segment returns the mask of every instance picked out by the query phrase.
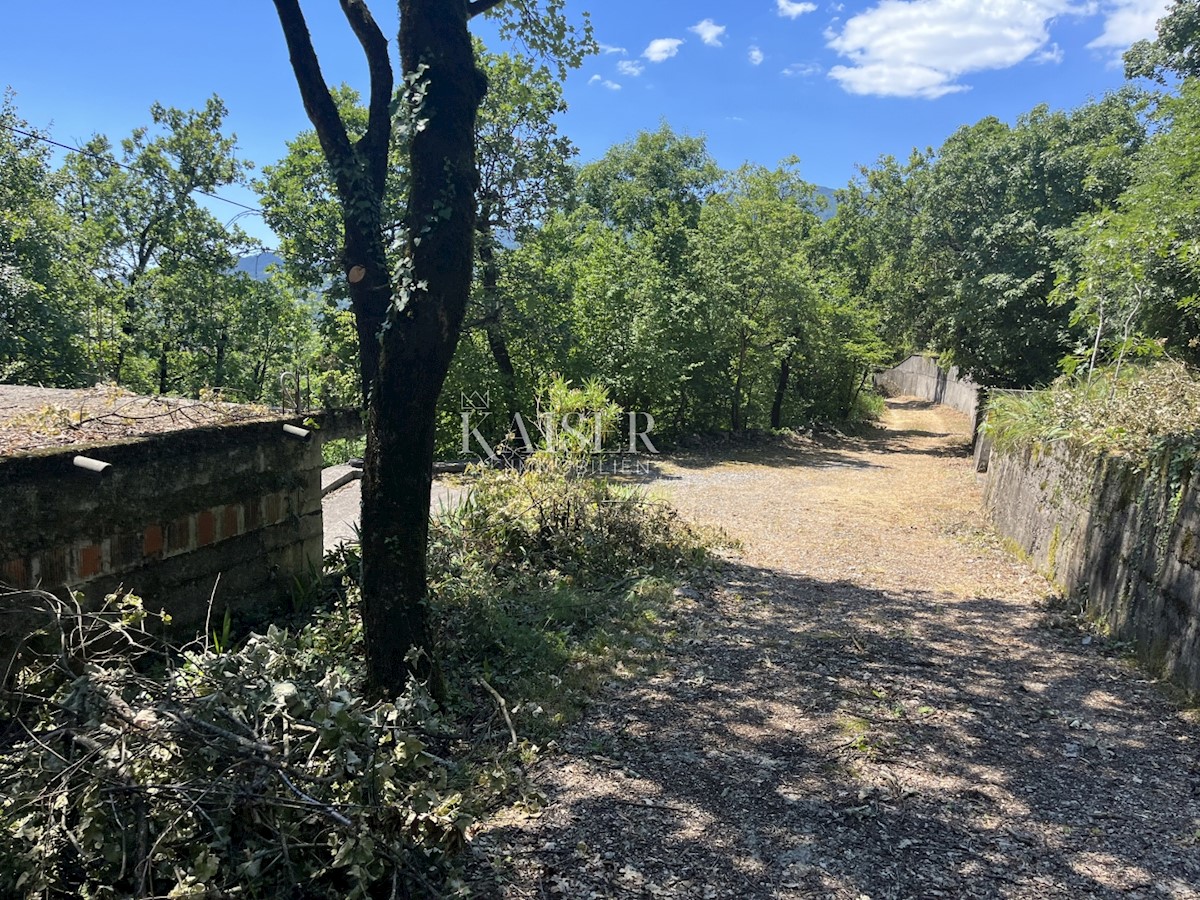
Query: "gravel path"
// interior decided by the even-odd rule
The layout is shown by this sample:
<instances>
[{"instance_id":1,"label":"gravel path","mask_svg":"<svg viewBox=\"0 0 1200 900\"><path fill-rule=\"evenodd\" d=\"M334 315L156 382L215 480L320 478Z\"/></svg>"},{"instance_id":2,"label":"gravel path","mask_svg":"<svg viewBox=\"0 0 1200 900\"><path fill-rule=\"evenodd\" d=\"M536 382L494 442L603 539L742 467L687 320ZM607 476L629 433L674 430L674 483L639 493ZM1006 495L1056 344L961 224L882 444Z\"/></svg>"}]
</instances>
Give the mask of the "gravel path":
<instances>
[{"instance_id":1,"label":"gravel path","mask_svg":"<svg viewBox=\"0 0 1200 900\"><path fill-rule=\"evenodd\" d=\"M322 500L324 527L324 551L328 553L340 544L357 541L357 533L361 510L361 481L355 480L326 495ZM431 513L437 516L443 509L456 507L467 493L461 485L434 478L431 495Z\"/></svg>"},{"instance_id":2,"label":"gravel path","mask_svg":"<svg viewBox=\"0 0 1200 900\"><path fill-rule=\"evenodd\" d=\"M509 810L476 828L473 844L479 894L492 897L869 898L980 897L1200 897L1200 770L1195 713L1173 707L1162 688L1121 660L1121 649L1086 631L1051 596L1046 583L1005 552L980 516L980 495L966 451L966 420L944 407L890 400L884 429L867 438L812 442L667 463L655 484L691 519L723 525L745 547L712 587L683 593L680 635L661 671L612 688L530 773L548 803L538 815Z\"/></svg>"}]
</instances>

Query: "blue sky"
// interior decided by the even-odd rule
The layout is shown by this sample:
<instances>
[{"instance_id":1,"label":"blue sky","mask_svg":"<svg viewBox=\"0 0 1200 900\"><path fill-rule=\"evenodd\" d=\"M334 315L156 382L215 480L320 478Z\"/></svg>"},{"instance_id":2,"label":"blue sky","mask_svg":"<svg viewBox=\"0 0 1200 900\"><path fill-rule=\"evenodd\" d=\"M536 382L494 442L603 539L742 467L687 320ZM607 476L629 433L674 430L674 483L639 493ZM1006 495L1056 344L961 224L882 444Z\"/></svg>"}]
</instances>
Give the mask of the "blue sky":
<instances>
[{"instance_id":1,"label":"blue sky","mask_svg":"<svg viewBox=\"0 0 1200 900\"><path fill-rule=\"evenodd\" d=\"M718 163L731 168L746 160L771 165L792 154L799 156L806 179L839 188L853 175L855 164L940 143L959 126L992 114L1009 122L1038 103L1070 109L1123 83L1118 54L1135 39L1148 37L1169 0L850 0L832 3L797 0L567 0L568 10L590 9L597 37L607 50L570 76L565 90L571 109L560 125L588 159L664 119L678 130L705 134ZM8 1L0 17L0 84L13 86L21 115L68 144L100 131L116 138L147 122L150 103L197 107L214 91L225 99L244 156L262 165L282 156L285 140L307 126L274 12L269 0L209 0L205 4L136 0L102 4L72 0ZM366 86L362 56L333 0L303 2L328 80ZM369 4L390 37L396 32L395 3L375 0ZM253 194L228 187L223 194L253 204ZM262 226L242 219L243 226L270 241ZM213 209L226 218L238 210L218 205Z\"/></svg>"}]
</instances>

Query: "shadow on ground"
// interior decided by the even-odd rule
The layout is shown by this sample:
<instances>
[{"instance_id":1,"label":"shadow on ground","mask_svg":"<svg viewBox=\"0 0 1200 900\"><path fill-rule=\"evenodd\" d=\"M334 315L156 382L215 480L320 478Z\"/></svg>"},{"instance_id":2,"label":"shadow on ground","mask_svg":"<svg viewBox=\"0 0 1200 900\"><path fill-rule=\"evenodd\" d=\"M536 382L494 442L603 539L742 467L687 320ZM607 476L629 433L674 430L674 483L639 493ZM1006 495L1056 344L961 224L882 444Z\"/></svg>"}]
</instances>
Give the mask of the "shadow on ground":
<instances>
[{"instance_id":1,"label":"shadow on ground","mask_svg":"<svg viewBox=\"0 0 1200 900\"><path fill-rule=\"evenodd\" d=\"M548 801L544 819L493 826L478 838L475 851L491 870L490 896L641 897L1200 897L1200 770L1192 728L1155 687L1118 659L1120 649L1079 631L1049 600L1039 621L995 597L960 599L919 591L892 593L741 565L729 568L715 592L695 599L679 624L685 634L673 665L644 682L618 683L563 745L563 758L550 760L533 775Z\"/></svg>"}]
</instances>

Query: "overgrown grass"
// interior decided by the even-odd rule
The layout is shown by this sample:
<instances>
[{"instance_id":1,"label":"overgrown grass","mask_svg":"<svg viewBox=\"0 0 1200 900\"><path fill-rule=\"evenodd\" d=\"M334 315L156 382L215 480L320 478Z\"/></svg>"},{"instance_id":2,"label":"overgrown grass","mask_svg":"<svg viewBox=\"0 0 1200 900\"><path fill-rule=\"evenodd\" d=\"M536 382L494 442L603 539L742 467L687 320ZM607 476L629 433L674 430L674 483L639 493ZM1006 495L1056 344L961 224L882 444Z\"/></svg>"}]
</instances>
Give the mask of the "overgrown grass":
<instances>
[{"instance_id":1,"label":"overgrown grass","mask_svg":"<svg viewBox=\"0 0 1200 900\"><path fill-rule=\"evenodd\" d=\"M854 423L876 422L881 418L886 408L886 402L884 397L873 389L863 389L856 397L848 420Z\"/></svg>"},{"instance_id":2,"label":"overgrown grass","mask_svg":"<svg viewBox=\"0 0 1200 900\"><path fill-rule=\"evenodd\" d=\"M986 426L998 448L1005 449L1063 441L1100 452L1142 457L1167 439L1195 443L1200 441L1200 374L1180 363L1160 362L1147 365L1126 365L1118 376L1111 370L1097 371L1089 381L1065 377L1046 390L1020 394L998 394L991 399Z\"/></svg>"},{"instance_id":3,"label":"overgrown grass","mask_svg":"<svg viewBox=\"0 0 1200 900\"><path fill-rule=\"evenodd\" d=\"M568 476L563 465L539 460L527 470L481 472L469 501L432 525L430 599L452 698L438 709L419 684L387 703L365 700L354 548L335 557L341 597L295 629L270 628L232 648L217 649L207 640L176 650L158 639L139 603L130 600L90 617L47 596L46 632L58 642L50 652L30 659L6 697L21 728L0 751L0 897L395 897L455 894L454 857L472 817L502 798L520 801L521 767L582 708L599 683L649 664L670 628L674 583L709 564L704 540L665 507L628 488Z\"/></svg>"},{"instance_id":4,"label":"overgrown grass","mask_svg":"<svg viewBox=\"0 0 1200 900\"><path fill-rule=\"evenodd\" d=\"M574 717L599 678L608 676L619 662L629 671L636 661L645 661L663 634L675 583L707 565L706 538L682 523L670 507L652 500L639 490L605 481L569 477L557 463L536 462L527 470L482 472L467 503L434 523L431 554L434 606L448 659L447 671L458 674L458 690L464 697L478 692L464 676L484 677L520 707L518 722L526 734L544 739L556 726Z\"/></svg>"},{"instance_id":5,"label":"overgrown grass","mask_svg":"<svg viewBox=\"0 0 1200 900\"><path fill-rule=\"evenodd\" d=\"M365 438L356 438L352 439L335 439L322 444L323 465L327 467L346 464L352 459L363 458L365 451Z\"/></svg>"}]
</instances>

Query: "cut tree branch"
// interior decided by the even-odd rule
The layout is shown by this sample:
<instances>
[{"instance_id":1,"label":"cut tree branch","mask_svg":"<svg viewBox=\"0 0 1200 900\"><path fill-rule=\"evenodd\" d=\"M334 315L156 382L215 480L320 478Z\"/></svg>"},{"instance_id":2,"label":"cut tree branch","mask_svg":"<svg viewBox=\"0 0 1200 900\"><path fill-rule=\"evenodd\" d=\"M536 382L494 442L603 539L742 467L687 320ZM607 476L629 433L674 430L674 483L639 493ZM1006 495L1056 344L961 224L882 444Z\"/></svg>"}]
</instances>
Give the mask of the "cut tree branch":
<instances>
[{"instance_id":1,"label":"cut tree branch","mask_svg":"<svg viewBox=\"0 0 1200 900\"><path fill-rule=\"evenodd\" d=\"M274 0L288 47L291 64L297 79L306 112L316 131L321 147L332 167L340 190L349 190L351 183L350 176L354 166L354 152L343 122L322 73L306 22L297 0Z\"/></svg>"},{"instance_id":2,"label":"cut tree branch","mask_svg":"<svg viewBox=\"0 0 1200 900\"><path fill-rule=\"evenodd\" d=\"M363 0L340 0L343 11L362 48L367 59L370 77L369 119L367 132L359 142L360 155L377 192L382 195L386 184L388 153L391 131L391 102L394 86L394 77L388 50L388 43Z\"/></svg>"}]
</instances>

